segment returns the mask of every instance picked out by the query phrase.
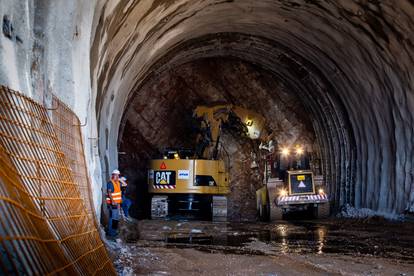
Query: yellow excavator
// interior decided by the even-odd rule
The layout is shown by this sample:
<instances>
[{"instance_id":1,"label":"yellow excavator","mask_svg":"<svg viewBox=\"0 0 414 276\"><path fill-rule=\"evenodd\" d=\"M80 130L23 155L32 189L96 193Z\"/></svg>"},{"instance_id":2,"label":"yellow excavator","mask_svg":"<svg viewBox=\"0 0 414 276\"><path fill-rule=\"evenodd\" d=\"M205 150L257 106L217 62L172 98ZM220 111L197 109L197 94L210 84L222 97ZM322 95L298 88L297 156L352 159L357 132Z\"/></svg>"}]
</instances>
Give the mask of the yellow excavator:
<instances>
[{"instance_id":1,"label":"yellow excavator","mask_svg":"<svg viewBox=\"0 0 414 276\"><path fill-rule=\"evenodd\" d=\"M178 150L165 150L162 159L155 159L150 161L148 173L148 192L152 194L151 213L151 218L164 218L168 216L180 215L184 214L196 218L207 218L216 221L225 221L227 217L227 195L230 191L229 186L230 181L228 167L220 157L220 139L224 125L238 131L240 135L252 139L260 139L266 120L258 113L234 105L216 105L214 106L198 106L194 111L193 116L198 123L199 130L194 151Z\"/></svg>"}]
</instances>

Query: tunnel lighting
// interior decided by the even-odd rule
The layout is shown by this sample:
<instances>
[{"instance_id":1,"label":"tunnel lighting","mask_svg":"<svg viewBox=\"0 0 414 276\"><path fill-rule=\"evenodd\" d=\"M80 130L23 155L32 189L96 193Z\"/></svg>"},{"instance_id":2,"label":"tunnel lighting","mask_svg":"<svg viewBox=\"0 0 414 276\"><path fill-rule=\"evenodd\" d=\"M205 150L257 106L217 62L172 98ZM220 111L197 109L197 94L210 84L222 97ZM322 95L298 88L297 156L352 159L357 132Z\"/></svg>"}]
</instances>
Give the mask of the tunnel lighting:
<instances>
[{"instance_id":1,"label":"tunnel lighting","mask_svg":"<svg viewBox=\"0 0 414 276\"><path fill-rule=\"evenodd\" d=\"M288 194L287 190L285 189L280 189L279 191L279 195L282 196L287 196Z\"/></svg>"},{"instance_id":2,"label":"tunnel lighting","mask_svg":"<svg viewBox=\"0 0 414 276\"><path fill-rule=\"evenodd\" d=\"M288 148L282 148L281 153L283 157L287 157L288 156L290 152Z\"/></svg>"},{"instance_id":3,"label":"tunnel lighting","mask_svg":"<svg viewBox=\"0 0 414 276\"><path fill-rule=\"evenodd\" d=\"M305 152L304 151L302 147L297 147L296 149L296 153L297 155L301 155Z\"/></svg>"},{"instance_id":4,"label":"tunnel lighting","mask_svg":"<svg viewBox=\"0 0 414 276\"><path fill-rule=\"evenodd\" d=\"M320 188L318 191L319 194L324 194L324 189Z\"/></svg>"},{"instance_id":5,"label":"tunnel lighting","mask_svg":"<svg viewBox=\"0 0 414 276\"><path fill-rule=\"evenodd\" d=\"M178 159L176 160L180 159L180 157L178 153L174 153L174 159Z\"/></svg>"}]
</instances>

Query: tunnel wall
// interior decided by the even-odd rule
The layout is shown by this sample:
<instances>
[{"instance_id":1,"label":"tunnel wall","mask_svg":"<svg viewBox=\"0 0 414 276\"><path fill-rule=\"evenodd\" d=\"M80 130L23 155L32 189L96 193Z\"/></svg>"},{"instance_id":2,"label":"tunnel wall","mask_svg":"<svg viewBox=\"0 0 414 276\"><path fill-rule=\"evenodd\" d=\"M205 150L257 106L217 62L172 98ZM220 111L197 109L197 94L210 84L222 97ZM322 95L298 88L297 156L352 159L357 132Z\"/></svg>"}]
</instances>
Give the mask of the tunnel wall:
<instances>
[{"instance_id":1,"label":"tunnel wall","mask_svg":"<svg viewBox=\"0 0 414 276\"><path fill-rule=\"evenodd\" d=\"M100 3L96 5L96 1L67 1L63 0L51 1L0 1L0 17L3 30L4 15L13 26L13 32L7 35L3 32L0 35L0 83L13 89L19 91L50 108L55 108L52 104L52 94L55 95L74 111L81 121L86 158L94 197L94 207L99 217L101 201L101 187L102 183L97 144L96 117L90 79L90 43L93 31L92 27L95 9L99 10Z\"/></svg>"}]
</instances>

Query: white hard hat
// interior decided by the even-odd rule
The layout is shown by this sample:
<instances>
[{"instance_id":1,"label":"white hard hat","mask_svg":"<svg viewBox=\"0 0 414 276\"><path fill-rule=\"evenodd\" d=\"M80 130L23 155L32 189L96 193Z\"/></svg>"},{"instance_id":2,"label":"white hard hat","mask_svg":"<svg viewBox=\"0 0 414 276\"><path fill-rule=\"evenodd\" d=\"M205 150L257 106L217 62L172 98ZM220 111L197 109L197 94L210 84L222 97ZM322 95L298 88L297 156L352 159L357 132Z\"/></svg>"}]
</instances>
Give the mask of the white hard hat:
<instances>
[{"instance_id":1,"label":"white hard hat","mask_svg":"<svg viewBox=\"0 0 414 276\"><path fill-rule=\"evenodd\" d=\"M118 169L116 169L112 171L112 174L118 174L119 176L120 172Z\"/></svg>"}]
</instances>

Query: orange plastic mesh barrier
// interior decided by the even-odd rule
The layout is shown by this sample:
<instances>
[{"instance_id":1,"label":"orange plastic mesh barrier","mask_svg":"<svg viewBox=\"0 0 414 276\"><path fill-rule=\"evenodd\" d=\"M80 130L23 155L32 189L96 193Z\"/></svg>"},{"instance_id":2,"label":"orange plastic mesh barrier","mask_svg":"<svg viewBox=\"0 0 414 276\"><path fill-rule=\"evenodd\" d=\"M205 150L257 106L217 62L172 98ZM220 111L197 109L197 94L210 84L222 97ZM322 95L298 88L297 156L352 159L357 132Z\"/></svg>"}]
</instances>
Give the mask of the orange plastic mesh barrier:
<instances>
[{"instance_id":1,"label":"orange plastic mesh barrier","mask_svg":"<svg viewBox=\"0 0 414 276\"><path fill-rule=\"evenodd\" d=\"M7 88L0 86L0 252L0 274L38 274L93 275L97 274L114 275L115 271L101 239L93 217L93 209L90 201L89 188L83 187L87 184L86 168L78 169L85 162L82 150L74 146L80 142L68 141L61 145L65 136L58 137L55 127L58 123L52 124L46 109L29 98ZM86 176L82 183L75 182L82 176ZM65 132L69 131L70 121L68 125L62 128ZM80 170L75 176L72 168ZM80 139L80 133L71 135ZM70 166L70 162L77 164Z\"/></svg>"}]
</instances>

